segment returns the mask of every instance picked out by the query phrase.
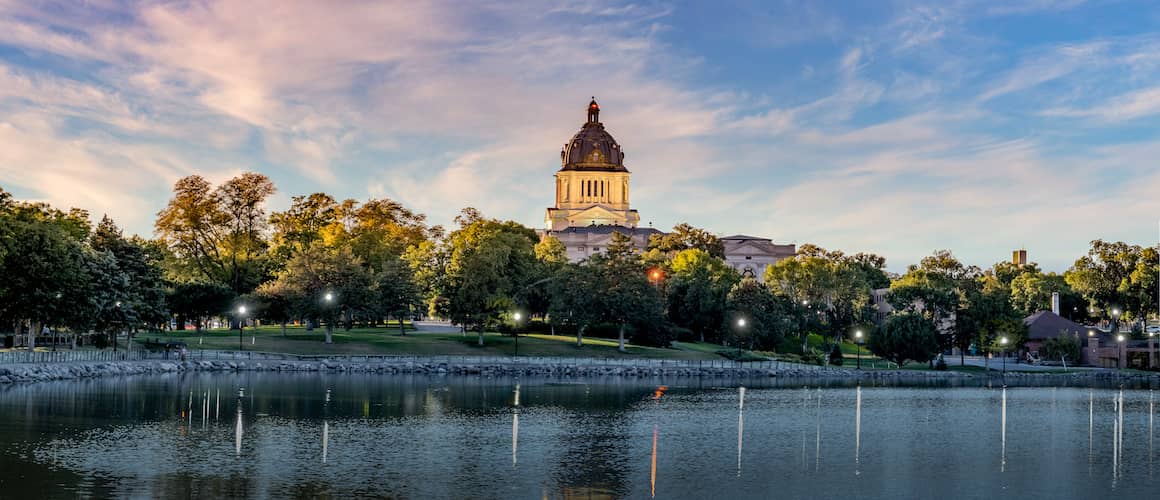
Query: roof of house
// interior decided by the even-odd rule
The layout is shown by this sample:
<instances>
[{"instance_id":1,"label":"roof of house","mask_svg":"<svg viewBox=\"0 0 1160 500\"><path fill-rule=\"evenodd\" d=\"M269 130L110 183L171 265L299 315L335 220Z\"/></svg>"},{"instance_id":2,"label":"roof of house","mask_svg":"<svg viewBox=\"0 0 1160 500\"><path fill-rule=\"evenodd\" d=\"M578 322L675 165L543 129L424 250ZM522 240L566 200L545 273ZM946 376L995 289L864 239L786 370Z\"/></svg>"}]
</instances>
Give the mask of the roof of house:
<instances>
[{"instance_id":1,"label":"roof of house","mask_svg":"<svg viewBox=\"0 0 1160 500\"><path fill-rule=\"evenodd\" d=\"M1028 338L1033 340L1038 339L1045 339L1059 337L1061 332L1065 332L1069 335L1084 335L1088 328L1071 321L1052 312L1044 310L1045 311L1039 311L1024 319L1022 323L1028 327Z\"/></svg>"}]
</instances>

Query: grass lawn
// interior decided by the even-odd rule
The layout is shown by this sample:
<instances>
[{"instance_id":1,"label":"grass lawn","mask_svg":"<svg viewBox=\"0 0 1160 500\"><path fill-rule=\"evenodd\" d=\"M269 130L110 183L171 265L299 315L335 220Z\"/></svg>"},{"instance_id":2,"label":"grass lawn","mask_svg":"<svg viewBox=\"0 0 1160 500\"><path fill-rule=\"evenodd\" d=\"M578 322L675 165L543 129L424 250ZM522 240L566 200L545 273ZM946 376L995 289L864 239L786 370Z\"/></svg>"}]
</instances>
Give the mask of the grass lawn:
<instances>
[{"instance_id":1,"label":"grass lawn","mask_svg":"<svg viewBox=\"0 0 1160 500\"><path fill-rule=\"evenodd\" d=\"M285 338L278 326L265 326L257 328L246 328L242 341L245 350L310 355L344 354L353 355L437 355L510 356L516 353L516 341L513 337L490 332L485 334L483 347L478 346L478 333L414 333L400 335L397 328L356 328L349 331L337 328L333 334L333 345L324 344L325 332L321 327L309 332L303 327L288 327ZM722 359L714 353L627 345L627 353L618 353L616 340L593 338L584 339L584 348L575 347L575 337L530 334L520 336L518 350L519 356L592 357L674 359ZM203 336L191 331L139 335L135 341L156 340L162 342L178 340L186 342L190 349L239 350L238 330L230 330L207 330Z\"/></svg>"}]
</instances>

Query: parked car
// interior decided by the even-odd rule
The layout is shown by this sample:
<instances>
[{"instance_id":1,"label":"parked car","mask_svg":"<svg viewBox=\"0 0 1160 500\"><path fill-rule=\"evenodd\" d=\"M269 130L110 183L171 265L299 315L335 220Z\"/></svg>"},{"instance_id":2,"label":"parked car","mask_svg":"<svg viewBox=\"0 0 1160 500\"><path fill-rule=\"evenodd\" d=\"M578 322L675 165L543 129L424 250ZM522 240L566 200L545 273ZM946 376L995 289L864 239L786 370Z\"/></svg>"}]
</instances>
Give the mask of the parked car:
<instances>
[{"instance_id":1,"label":"parked car","mask_svg":"<svg viewBox=\"0 0 1160 500\"><path fill-rule=\"evenodd\" d=\"M1160 333L1160 325L1150 325L1152 326L1147 326L1145 331L1148 333Z\"/></svg>"}]
</instances>

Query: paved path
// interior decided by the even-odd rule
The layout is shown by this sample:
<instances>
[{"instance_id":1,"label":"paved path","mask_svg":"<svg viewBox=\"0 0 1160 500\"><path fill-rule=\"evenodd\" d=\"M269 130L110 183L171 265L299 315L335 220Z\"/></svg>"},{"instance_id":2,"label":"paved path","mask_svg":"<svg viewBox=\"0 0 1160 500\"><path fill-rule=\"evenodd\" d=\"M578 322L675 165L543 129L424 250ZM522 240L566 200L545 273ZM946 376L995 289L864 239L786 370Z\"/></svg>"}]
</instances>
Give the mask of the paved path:
<instances>
[{"instance_id":1,"label":"paved path","mask_svg":"<svg viewBox=\"0 0 1160 500\"><path fill-rule=\"evenodd\" d=\"M460 333L461 331L460 327L449 322L445 321L415 321L411 324L416 328L416 333Z\"/></svg>"}]
</instances>

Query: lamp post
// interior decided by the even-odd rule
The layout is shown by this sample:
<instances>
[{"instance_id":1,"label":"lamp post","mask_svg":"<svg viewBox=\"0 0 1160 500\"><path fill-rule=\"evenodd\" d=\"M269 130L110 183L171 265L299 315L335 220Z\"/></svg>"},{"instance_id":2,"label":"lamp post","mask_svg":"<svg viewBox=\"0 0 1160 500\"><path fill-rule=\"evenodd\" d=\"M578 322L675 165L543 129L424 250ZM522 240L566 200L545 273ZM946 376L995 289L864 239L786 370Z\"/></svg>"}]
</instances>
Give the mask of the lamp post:
<instances>
[{"instance_id":1,"label":"lamp post","mask_svg":"<svg viewBox=\"0 0 1160 500\"><path fill-rule=\"evenodd\" d=\"M1124 359L1125 351L1125 343L1126 337L1120 333L1116 338L1118 345L1118 360L1119 368L1124 368L1126 363Z\"/></svg>"},{"instance_id":2,"label":"lamp post","mask_svg":"<svg viewBox=\"0 0 1160 500\"><path fill-rule=\"evenodd\" d=\"M244 328L246 308L244 305L238 307L237 311L239 319L239 350L244 350L243 334Z\"/></svg>"},{"instance_id":3,"label":"lamp post","mask_svg":"<svg viewBox=\"0 0 1160 500\"><path fill-rule=\"evenodd\" d=\"M521 319L523 314L518 311L513 313L513 318L515 325L513 331L513 335L515 339L515 343L514 356L518 357L518 343L519 333L518 331Z\"/></svg>"},{"instance_id":4,"label":"lamp post","mask_svg":"<svg viewBox=\"0 0 1160 500\"><path fill-rule=\"evenodd\" d=\"M860 329L855 332L855 337L857 349L857 369L861 370L860 369L860 358L862 341L863 337L863 333Z\"/></svg>"},{"instance_id":5,"label":"lamp post","mask_svg":"<svg viewBox=\"0 0 1160 500\"><path fill-rule=\"evenodd\" d=\"M1112 310L1113 321L1112 325L1113 333L1118 333L1120 329L1119 330L1118 318L1120 314L1120 311L1117 307Z\"/></svg>"},{"instance_id":6,"label":"lamp post","mask_svg":"<svg viewBox=\"0 0 1160 500\"><path fill-rule=\"evenodd\" d=\"M113 335L113 342L114 352L118 351L117 350L117 340L120 333L116 329L120 327L121 321L121 311L122 301L116 301L114 305L115 306L117 322L117 326L114 330Z\"/></svg>"},{"instance_id":7,"label":"lamp post","mask_svg":"<svg viewBox=\"0 0 1160 500\"><path fill-rule=\"evenodd\" d=\"M330 315L334 298L334 294L330 292L326 292L323 298L327 313L326 336L325 343L332 344L333 320Z\"/></svg>"},{"instance_id":8,"label":"lamp post","mask_svg":"<svg viewBox=\"0 0 1160 500\"><path fill-rule=\"evenodd\" d=\"M1003 367L1002 372L1005 377L1006 352L1006 347L1009 341L1008 337L1004 336L1000 338L1001 349L1001 353L1003 358Z\"/></svg>"},{"instance_id":9,"label":"lamp post","mask_svg":"<svg viewBox=\"0 0 1160 500\"><path fill-rule=\"evenodd\" d=\"M741 338L741 334L747 323L745 318L742 317L737 319L736 323L738 336L737 335L738 358L740 359L742 352Z\"/></svg>"}]
</instances>

